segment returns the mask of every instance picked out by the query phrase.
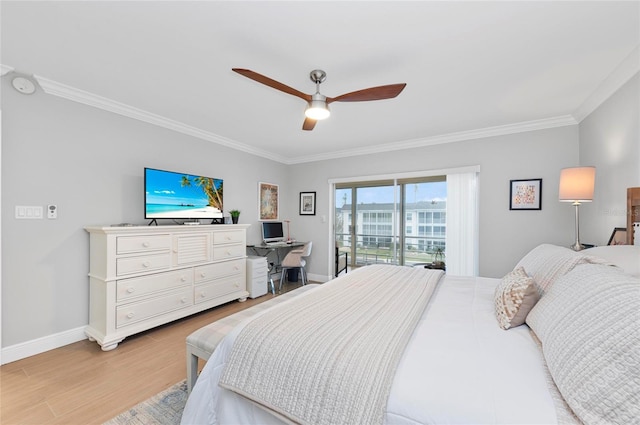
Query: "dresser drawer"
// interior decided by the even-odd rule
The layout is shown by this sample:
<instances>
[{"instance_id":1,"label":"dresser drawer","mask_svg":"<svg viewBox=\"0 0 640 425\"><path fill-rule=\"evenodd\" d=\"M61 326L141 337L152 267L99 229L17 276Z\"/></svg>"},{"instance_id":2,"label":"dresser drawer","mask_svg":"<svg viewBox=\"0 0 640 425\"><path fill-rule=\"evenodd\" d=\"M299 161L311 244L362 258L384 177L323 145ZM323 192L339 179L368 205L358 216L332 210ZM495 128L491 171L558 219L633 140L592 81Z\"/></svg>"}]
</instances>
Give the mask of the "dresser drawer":
<instances>
[{"instance_id":1,"label":"dresser drawer","mask_svg":"<svg viewBox=\"0 0 640 425\"><path fill-rule=\"evenodd\" d=\"M116 312L116 327L121 328L157 316L173 311L190 307L193 303L192 288L189 287L185 289L167 294L144 301L132 303L117 307Z\"/></svg>"},{"instance_id":2,"label":"dresser drawer","mask_svg":"<svg viewBox=\"0 0 640 425\"><path fill-rule=\"evenodd\" d=\"M224 278L200 285L195 287L195 303L197 304L232 293L246 290L246 284L243 279L243 275L237 275Z\"/></svg>"},{"instance_id":3,"label":"dresser drawer","mask_svg":"<svg viewBox=\"0 0 640 425\"><path fill-rule=\"evenodd\" d=\"M116 248L117 254L123 254L141 252L154 251L169 250L171 246L171 238L169 234L164 235L149 235L127 236L119 236L116 240Z\"/></svg>"},{"instance_id":4,"label":"dresser drawer","mask_svg":"<svg viewBox=\"0 0 640 425\"><path fill-rule=\"evenodd\" d=\"M170 267L170 253L164 253L162 254L146 255L142 256L128 257L124 257L116 259L116 273L118 276L149 271L156 271L165 270Z\"/></svg>"},{"instance_id":5,"label":"dresser drawer","mask_svg":"<svg viewBox=\"0 0 640 425\"><path fill-rule=\"evenodd\" d=\"M191 285L193 282L193 270L190 268L187 269L164 273L154 274L148 276L119 280L116 283L116 301L121 302L130 299L151 294L154 292L164 291L186 285Z\"/></svg>"},{"instance_id":6,"label":"dresser drawer","mask_svg":"<svg viewBox=\"0 0 640 425\"><path fill-rule=\"evenodd\" d=\"M203 266L195 267L194 279L196 284L223 277L240 274L242 273L244 260L241 259Z\"/></svg>"},{"instance_id":7,"label":"dresser drawer","mask_svg":"<svg viewBox=\"0 0 640 425\"><path fill-rule=\"evenodd\" d=\"M238 243L244 243L245 231L241 230L228 230L230 231L215 232L213 235L213 245L227 244Z\"/></svg>"},{"instance_id":8,"label":"dresser drawer","mask_svg":"<svg viewBox=\"0 0 640 425\"><path fill-rule=\"evenodd\" d=\"M267 270L263 270L265 271L258 271L260 272L252 271L247 271L247 280L254 280L258 278L261 279L266 279L266 278L268 274Z\"/></svg>"},{"instance_id":9,"label":"dresser drawer","mask_svg":"<svg viewBox=\"0 0 640 425\"><path fill-rule=\"evenodd\" d=\"M243 257L243 262L246 252L246 247L241 244L237 244L239 245L214 246L213 251L213 260L222 260L226 259Z\"/></svg>"}]
</instances>

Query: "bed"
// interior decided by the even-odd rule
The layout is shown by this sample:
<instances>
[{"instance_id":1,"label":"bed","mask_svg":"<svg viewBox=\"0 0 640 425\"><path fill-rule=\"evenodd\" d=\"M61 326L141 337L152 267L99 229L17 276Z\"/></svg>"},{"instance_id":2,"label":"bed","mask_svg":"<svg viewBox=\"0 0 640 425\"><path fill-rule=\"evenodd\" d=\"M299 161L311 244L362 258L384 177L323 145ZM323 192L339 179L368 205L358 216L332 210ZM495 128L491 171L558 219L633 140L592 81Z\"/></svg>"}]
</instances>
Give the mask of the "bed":
<instances>
[{"instance_id":1,"label":"bed","mask_svg":"<svg viewBox=\"0 0 640 425\"><path fill-rule=\"evenodd\" d=\"M502 279L450 276L438 271L389 265L365 266L266 310L239 325L222 340L204 368L188 400L182 419L183 424L381 423L392 424L640 423L640 247L626 246L601 247L576 253L566 248L544 244L533 249ZM304 318L324 298L329 302L328 328L345 328L328 337L314 320L306 323ZM363 341L371 323L395 306L370 341ZM347 316L361 316L373 309L375 313L359 322L346 324ZM297 344L311 335L319 335L307 351ZM358 286L365 291L344 296L343 305L337 295ZM383 360L368 352L391 353ZM338 376L326 377L328 370L338 370ZM294 322L277 326L290 315Z\"/></svg>"}]
</instances>

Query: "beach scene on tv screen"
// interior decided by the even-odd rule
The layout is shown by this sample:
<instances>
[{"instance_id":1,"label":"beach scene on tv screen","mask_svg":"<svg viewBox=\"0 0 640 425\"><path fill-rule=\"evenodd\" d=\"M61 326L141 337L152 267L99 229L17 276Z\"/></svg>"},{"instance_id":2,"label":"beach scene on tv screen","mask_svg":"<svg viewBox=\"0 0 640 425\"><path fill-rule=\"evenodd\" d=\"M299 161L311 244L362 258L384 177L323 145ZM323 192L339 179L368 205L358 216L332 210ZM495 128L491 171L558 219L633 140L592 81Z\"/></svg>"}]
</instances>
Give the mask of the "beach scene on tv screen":
<instances>
[{"instance_id":1,"label":"beach scene on tv screen","mask_svg":"<svg viewBox=\"0 0 640 425\"><path fill-rule=\"evenodd\" d=\"M174 218L196 219L217 218L222 217L223 205L223 180L214 178L160 170L146 169L145 184L146 196L145 209L147 218L155 219L160 218Z\"/></svg>"}]
</instances>

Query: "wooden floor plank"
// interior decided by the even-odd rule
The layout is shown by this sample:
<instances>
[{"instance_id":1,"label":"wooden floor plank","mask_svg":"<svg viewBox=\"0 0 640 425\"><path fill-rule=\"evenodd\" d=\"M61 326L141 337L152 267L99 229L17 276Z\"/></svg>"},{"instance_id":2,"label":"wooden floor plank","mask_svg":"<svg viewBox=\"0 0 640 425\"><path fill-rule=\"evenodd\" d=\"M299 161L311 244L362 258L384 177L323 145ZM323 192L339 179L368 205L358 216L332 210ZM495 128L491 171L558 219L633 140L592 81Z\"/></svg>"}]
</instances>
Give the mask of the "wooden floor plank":
<instances>
[{"instance_id":1,"label":"wooden floor plank","mask_svg":"<svg viewBox=\"0 0 640 425\"><path fill-rule=\"evenodd\" d=\"M271 294L267 295L241 303L235 301L127 338L115 350L103 352L97 344L86 340L1 366L0 371L0 422L4 425L55 425L60 424L69 425L100 424L186 378L186 337L196 330L216 320L273 298ZM298 283L284 285L283 292L298 288Z\"/></svg>"}]
</instances>

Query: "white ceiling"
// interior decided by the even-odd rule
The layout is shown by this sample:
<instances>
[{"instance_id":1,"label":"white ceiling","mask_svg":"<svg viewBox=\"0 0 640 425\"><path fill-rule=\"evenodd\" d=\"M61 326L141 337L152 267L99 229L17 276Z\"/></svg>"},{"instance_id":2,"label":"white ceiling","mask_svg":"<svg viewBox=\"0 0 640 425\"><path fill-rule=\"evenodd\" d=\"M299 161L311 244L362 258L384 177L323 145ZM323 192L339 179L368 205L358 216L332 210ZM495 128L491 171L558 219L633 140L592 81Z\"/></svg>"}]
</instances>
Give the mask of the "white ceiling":
<instances>
[{"instance_id":1,"label":"white ceiling","mask_svg":"<svg viewBox=\"0 0 640 425\"><path fill-rule=\"evenodd\" d=\"M291 163L470 138L578 122L640 67L637 60L640 41L640 1L501 2L359 1L326 2L218 1L20 2L2 1L0 12L2 22L1 61L4 71L33 75L46 92L107 109L290 164ZM308 94L315 91L308 72L319 67L329 74L320 92L331 97L368 87L396 83L408 83L405 89L396 99L355 103L332 103L330 119L318 123L312 132L301 131L305 102L231 72L232 67L249 68Z\"/></svg>"}]
</instances>

